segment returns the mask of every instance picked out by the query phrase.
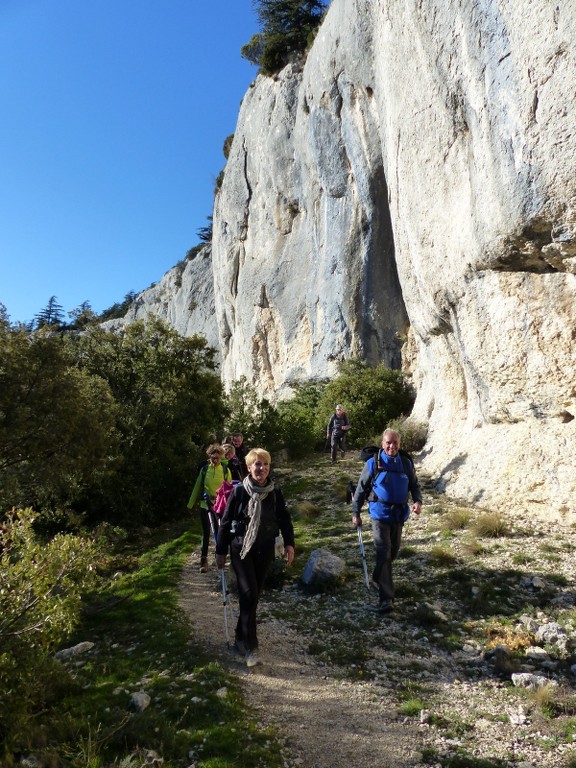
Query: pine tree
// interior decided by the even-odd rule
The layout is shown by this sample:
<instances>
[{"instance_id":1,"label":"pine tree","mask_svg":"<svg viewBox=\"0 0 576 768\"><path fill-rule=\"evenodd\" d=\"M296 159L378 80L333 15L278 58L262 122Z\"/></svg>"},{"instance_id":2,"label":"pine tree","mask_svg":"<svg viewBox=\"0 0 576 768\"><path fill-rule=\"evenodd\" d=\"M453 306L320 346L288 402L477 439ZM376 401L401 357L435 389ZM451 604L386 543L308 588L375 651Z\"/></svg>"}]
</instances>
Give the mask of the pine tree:
<instances>
[{"instance_id":1,"label":"pine tree","mask_svg":"<svg viewBox=\"0 0 576 768\"><path fill-rule=\"evenodd\" d=\"M273 74L287 64L293 56L302 54L306 51L315 32L322 20L327 4L324 0L252 0L257 18L262 28L241 50L242 56L252 63L257 64L264 74Z\"/></svg>"},{"instance_id":2,"label":"pine tree","mask_svg":"<svg viewBox=\"0 0 576 768\"><path fill-rule=\"evenodd\" d=\"M213 219L212 215L207 217L209 224L206 226L202 227L197 230L197 234L202 243L210 243L212 239L213 229Z\"/></svg>"},{"instance_id":3,"label":"pine tree","mask_svg":"<svg viewBox=\"0 0 576 768\"><path fill-rule=\"evenodd\" d=\"M68 315L72 320L67 330L78 330L97 320L97 316L94 312L89 301L84 301L75 309L68 313Z\"/></svg>"},{"instance_id":4,"label":"pine tree","mask_svg":"<svg viewBox=\"0 0 576 768\"><path fill-rule=\"evenodd\" d=\"M271 33L278 32L291 36L302 31L308 32L319 24L322 18L326 4L323 0L254 0L253 4L257 18L264 31Z\"/></svg>"},{"instance_id":5,"label":"pine tree","mask_svg":"<svg viewBox=\"0 0 576 768\"><path fill-rule=\"evenodd\" d=\"M45 326L59 328L63 325L64 315L63 307L58 302L56 296L51 296L45 308L34 316L34 321L37 328L47 327Z\"/></svg>"}]
</instances>

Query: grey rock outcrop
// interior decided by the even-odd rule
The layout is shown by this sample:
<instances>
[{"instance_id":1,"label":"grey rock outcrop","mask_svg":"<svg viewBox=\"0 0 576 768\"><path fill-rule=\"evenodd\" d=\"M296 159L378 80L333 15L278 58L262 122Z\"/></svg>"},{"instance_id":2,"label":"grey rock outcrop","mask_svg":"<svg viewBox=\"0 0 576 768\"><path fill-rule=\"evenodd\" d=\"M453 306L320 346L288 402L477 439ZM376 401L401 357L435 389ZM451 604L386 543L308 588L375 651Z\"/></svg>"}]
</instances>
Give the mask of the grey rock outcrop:
<instances>
[{"instance_id":1,"label":"grey rock outcrop","mask_svg":"<svg viewBox=\"0 0 576 768\"><path fill-rule=\"evenodd\" d=\"M211 345L219 345L224 385L244 375L269 397L286 397L295 381L333 376L340 360L353 356L405 369L418 393L412 418L429 424L429 442L419 458L421 469L436 478L438 490L511 514L520 509L568 520L576 509L576 343L576 142L575 138L576 18L572 3L502 0L333 0L304 65L291 64L274 78L257 77L245 96L213 215L214 288L209 287L207 255L187 265L181 276L170 273L156 287L138 297L134 318L153 311L185 333L205 333Z\"/></svg>"},{"instance_id":2,"label":"grey rock outcrop","mask_svg":"<svg viewBox=\"0 0 576 768\"><path fill-rule=\"evenodd\" d=\"M200 250L196 256L174 267L165 274L158 283L139 293L123 318L107 321L103 324L107 329L115 330L138 320L145 320L151 317L161 319L173 327L184 336L200 335L205 337L209 346L217 350L216 360L219 360L220 348L214 310L214 285L212 273L212 247L208 245Z\"/></svg>"},{"instance_id":3,"label":"grey rock outcrop","mask_svg":"<svg viewBox=\"0 0 576 768\"><path fill-rule=\"evenodd\" d=\"M418 392L413 418L429 423L430 435L421 466L437 477L440 490L513 513L518 506L546 514L565 515L575 510L576 356L574 340L576 284L576 142L573 136L576 18L569 6L537 0L527 5L505 0L430 0L402 3L391 0L334 0L302 70L290 65L277 78L258 78L245 96L214 216L215 296L225 382L245 375L267 392L282 396L294 380L333 374L337 361L352 354L406 368Z\"/></svg>"},{"instance_id":4,"label":"grey rock outcrop","mask_svg":"<svg viewBox=\"0 0 576 768\"><path fill-rule=\"evenodd\" d=\"M81 655L92 649L96 645L90 641L84 641L72 647L62 649L55 653L55 658L63 662Z\"/></svg>"}]
</instances>

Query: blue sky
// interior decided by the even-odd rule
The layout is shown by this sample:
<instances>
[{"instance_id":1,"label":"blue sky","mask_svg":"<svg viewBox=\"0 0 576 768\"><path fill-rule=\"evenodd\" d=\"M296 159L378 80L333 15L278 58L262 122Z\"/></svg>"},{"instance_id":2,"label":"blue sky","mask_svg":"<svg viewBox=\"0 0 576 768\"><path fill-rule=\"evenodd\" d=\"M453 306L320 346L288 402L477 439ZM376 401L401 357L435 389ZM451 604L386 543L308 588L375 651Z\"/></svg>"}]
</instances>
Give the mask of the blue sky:
<instances>
[{"instance_id":1,"label":"blue sky","mask_svg":"<svg viewBox=\"0 0 576 768\"><path fill-rule=\"evenodd\" d=\"M96 313L157 281L199 241L197 233L212 212L214 183L225 162L222 148L225 138L235 130L241 100L257 70L240 56L240 49L258 29L251 0L0 0L0 303L4 304L12 321L30 321L54 294L66 313L88 300Z\"/></svg>"}]
</instances>

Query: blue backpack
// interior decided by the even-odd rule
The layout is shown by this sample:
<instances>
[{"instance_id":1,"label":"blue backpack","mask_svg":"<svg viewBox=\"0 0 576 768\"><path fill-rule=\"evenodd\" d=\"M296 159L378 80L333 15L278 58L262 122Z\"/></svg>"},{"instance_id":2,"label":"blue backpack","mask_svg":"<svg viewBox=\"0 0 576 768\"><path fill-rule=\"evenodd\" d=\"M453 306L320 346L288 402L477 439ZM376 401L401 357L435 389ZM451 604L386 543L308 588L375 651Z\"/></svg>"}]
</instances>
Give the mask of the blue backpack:
<instances>
[{"instance_id":1,"label":"blue backpack","mask_svg":"<svg viewBox=\"0 0 576 768\"><path fill-rule=\"evenodd\" d=\"M358 460L365 462L374 456L374 466L371 475L372 485L374 483L378 474L382 471L382 467L379 467L380 448L374 444L363 448L358 456ZM413 461L411 455L400 448L399 453L402 460L404 471L410 477L410 471L413 466ZM346 497L347 503L351 503L353 497L356 489L356 484L349 480L347 488Z\"/></svg>"},{"instance_id":2,"label":"blue backpack","mask_svg":"<svg viewBox=\"0 0 576 768\"><path fill-rule=\"evenodd\" d=\"M373 468L371 473L372 489L367 500L371 502L379 502L383 504L392 506L405 504L408 496L411 466L409 465L410 457L406 454L399 453L401 463L394 465L394 462L381 461L381 452L379 451L373 462Z\"/></svg>"}]
</instances>

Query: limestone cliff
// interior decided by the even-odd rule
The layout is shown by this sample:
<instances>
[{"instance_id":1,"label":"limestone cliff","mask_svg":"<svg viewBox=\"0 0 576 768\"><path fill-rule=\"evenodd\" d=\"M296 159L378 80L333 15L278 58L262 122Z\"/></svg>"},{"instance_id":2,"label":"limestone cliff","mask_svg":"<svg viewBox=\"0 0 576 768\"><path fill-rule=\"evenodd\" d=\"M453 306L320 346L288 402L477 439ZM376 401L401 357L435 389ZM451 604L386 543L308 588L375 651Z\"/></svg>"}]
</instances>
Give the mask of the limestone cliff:
<instances>
[{"instance_id":1,"label":"limestone cliff","mask_svg":"<svg viewBox=\"0 0 576 768\"><path fill-rule=\"evenodd\" d=\"M274 78L257 77L244 98L213 220L214 299L224 382L246 375L263 393L284 396L293 381L333 375L339 360L353 355L403 368L411 375L418 394L413 417L429 423L430 435L420 463L448 493L512 513L518 508L567 517L575 511L576 381L576 142L575 138L576 20L572 3L530 0L334 0L303 67L291 65Z\"/></svg>"},{"instance_id":2,"label":"limestone cliff","mask_svg":"<svg viewBox=\"0 0 576 768\"><path fill-rule=\"evenodd\" d=\"M534 0L528 4L505 0L334 0L303 68L288 67L275 79L259 77L245 96L214 218L215 294L225 381L246 374L264 391L280 393L295 379L333 374L336 361L352 354L398 366L407 334L402 363L412 374L418 393L414 416L430 423L430 438L421 460L449 492L512 511L519 505L563 513L575 510L576 383L575 378L576 216L575 136L576 16L568 4Z\"/></svg>"},{"instance_id":3,"label":"limestone cliff","mask_svg":"<svg viewBox=\"0 0 576 768\"><path fill-rule=\"evenodd\" d=\"M102 325L113 330L138 320L145 320L149 317L156 317L166 322L184 336L200 335L205 337L209 346L217 350L216 361L220 359L220 347L214 313L214 287L212 265L212 248L207 244L194 257L185 261L169 270L158 283L141 292L130 306L125 316L119 319L107 321Z\"/></svg>"}]
</instances>

